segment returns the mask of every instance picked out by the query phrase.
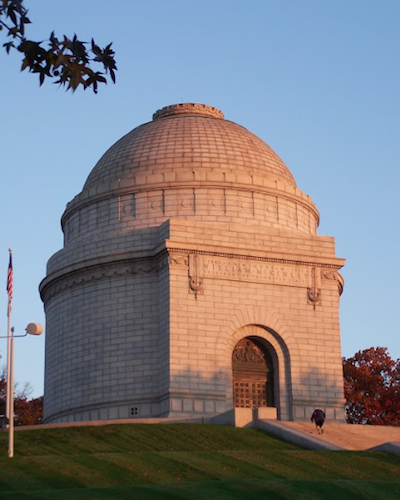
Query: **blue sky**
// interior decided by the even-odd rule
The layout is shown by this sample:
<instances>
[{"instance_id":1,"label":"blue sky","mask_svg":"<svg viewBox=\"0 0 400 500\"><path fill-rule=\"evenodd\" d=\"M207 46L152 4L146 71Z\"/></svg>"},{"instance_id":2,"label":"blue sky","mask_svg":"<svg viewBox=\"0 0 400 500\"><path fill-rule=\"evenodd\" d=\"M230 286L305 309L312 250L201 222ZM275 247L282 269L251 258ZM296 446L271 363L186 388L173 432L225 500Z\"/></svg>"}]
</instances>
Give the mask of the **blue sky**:
<instances>
[{"instance_id":1,"label":"blue sky","mask_svg":"<svg viewBox=\"0 0 400 500\"><path fill-rule=\"evenodd\" d=\"M396 0L246 0L149 0L83 1L25 0L32 23L26 34L33 39L46 40L51 31L88 40L93 37L100 46L113 42L118 67L117 84L101 87L97 96L90 91L69 93L47 82L40 89L36 76L20 72L20 55L0 53L0 91L1 99L0 142L1 193L0 200L0 273L6 282L9 246L13 247L15 273L13 315L16 333L22 333L28 321L44 322L43 308L38 292L48 258L63 246L60 219L67 202L79 193L89 173L105 150L129 130L151 119L153 112L164 106L180 102L200 102L220 108L227 118L244 126L268 143L290 168L300 188L311 196L322 216L318 234L335 236L338 257L346 258L345 288L341 301L342 352L347 358L364 347L387 346L392 357L400 358L400 331L397 313L400 308L399 218L400 98L400 3ZM32 397L43 394L44 338L28 338L16 340L16 378L21 384L28 380L33 386ZM6 334L6 288L0 295L0 334ZM5 340L0 340L0 352L5 362Z\"/></svg>"}]
</instances>

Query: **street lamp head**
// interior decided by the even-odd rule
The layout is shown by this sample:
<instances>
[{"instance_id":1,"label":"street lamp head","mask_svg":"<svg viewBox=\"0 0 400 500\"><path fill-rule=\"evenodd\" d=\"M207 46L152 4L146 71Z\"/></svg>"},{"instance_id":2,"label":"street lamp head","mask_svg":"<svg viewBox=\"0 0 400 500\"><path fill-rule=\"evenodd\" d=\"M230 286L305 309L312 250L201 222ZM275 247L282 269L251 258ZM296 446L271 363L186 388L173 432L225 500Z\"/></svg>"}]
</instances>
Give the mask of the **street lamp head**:
<instances>
[{"instance_id":1,"label":"street lamp head","mask_svg":"<svg viewBox=\"0 0 400 500\"><path fill-rule=\"evenodd\" d=\"M27 334L36 335L41 335L43 332L43 327L41 324L35 323L29 323L26 328L26 330Z\"/></svg>"}]
</instances>

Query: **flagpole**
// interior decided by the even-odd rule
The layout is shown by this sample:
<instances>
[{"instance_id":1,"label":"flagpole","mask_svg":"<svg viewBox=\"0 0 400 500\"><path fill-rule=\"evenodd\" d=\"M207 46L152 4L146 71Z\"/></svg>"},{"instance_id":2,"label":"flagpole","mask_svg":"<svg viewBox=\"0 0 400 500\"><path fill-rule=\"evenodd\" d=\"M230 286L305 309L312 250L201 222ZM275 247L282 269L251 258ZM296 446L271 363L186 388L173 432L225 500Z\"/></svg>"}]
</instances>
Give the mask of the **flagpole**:
<instances>
[{"instance_id":1,"label":"flagpole","mask_svg":"<svg viewBox=\"0 0 400 500\"><path fill-rule=\"evenodd\" d=\"M8 318L7 339L7 385L6 408L6 417L9 422L10 418L10 392L9 388L10 384L11 370L11 313L9 310L8 314Z\"/></svg>"},{"instance_id":2,"label":"flagpole","mask_svg":"<svg viewBox=\"0 0 400 500\"><path fill-rule=\"evenodd\" d=\"M8 309L7 312L8 321L7 330L7 384L6 407L6 416L8 420L8 432L9 436L8 457L13 459L14 455L14 341L15 337L14 333L14 329L11 325L11 316L13 292L13 276L12 253L12 249L9 247L9 262L7 278ZM24 337L29 334L36 335L40 335L43 331L43 327L39 324L31 323L27 326L25 335L16 335L16 337ZM2 335L0 338L4 338Z\"/></svg>"},{"instance_id":3,"label":"flagpole","mask_svg":"<svg viewBox=\"0 0 400 500\"><path fill-rule=\"evenodd\" d=\"M7 383L6 406L6 417L10 423L10 420L11 397L12 392L10 387L11 377L11 318L12 300L13 286L13 282L12 255L12 250L13 249L9 248L10 259L9 263L7 281L8 303L7 318L8 316L7 329Z\"/></svg>"},{"instance_id":4,"label":"flagpole","mask_svg":"<svg viewBox=\"0 0 400 500\"><path fill-rule=\"evenodd\" d=\"M13 391L14 385L14 333L12 328L11 332L10 355L10 382L6 385L10 387L9 394L9 398L10 403L9 410L10 415L9 422L9 434L8 457L13 459L14 455L14 389Z\"/></svg>"},{"instance_id":5,"label":"flagpole","mask_svg":"<svg viewBox=\"0 0 400 500\"><path fill-rule=\"evenodd\" d=\"M8 412L10 416L8 428L9 439L8 452L8 458L14 458L14 390L13 392L14 384L14 343L15 337L24 337L29 334L34 335L40 335L43 333L43 329L42 325L35 323L30 323L25 330L27 332L23 335L14 335L14 327L10 328L10 335L6 337L10 339L10 360L9 371L10 377L7 381L7 401L10 403ZM4 336L0 336L0 338L5 338Z\"/></svg>"}]
</instances>

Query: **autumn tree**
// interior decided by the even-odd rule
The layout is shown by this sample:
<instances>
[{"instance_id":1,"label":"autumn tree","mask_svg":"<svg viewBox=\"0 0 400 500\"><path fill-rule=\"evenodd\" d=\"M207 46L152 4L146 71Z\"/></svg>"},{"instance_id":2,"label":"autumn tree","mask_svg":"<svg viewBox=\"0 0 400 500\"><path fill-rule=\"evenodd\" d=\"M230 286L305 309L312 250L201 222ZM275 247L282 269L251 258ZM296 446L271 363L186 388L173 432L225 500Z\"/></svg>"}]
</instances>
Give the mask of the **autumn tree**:
<instances>
[{"instance_id":1,"label":"autumn tree","mask_svg":"<svg viewBox=\"0 0 400 500\"><path fill-rule=\"evenodd\" d=\"M28 425L34 425L42 422L43 410L43 396L37 398L29 399L30 388L30 384L26 384L21 388L15 387L14 409L15 421L15 426ZM0 415L5 415L6 409L6 396L7 386L5 369L0 372Z\"/></svg>"},{"instance_id":2,"label":"autumn tree","mask_svg":"<svg viewBox=\"0 0 400 500\"><path fill-rule=\"evenodd\" d=\"M111 43L102 49L92 39L90 43L79 40L76 34L72 37L64 36L60 39L52 32L47 41L34 41L25 37L25 29L31 22L28 16L28 11L23 4L24 0L0 0L0 28L5 34L7 40L3 45L7 53L15 50L21 53L23 58L21 70L27 69L30 73L38 74L40 86L47 79L51 79L55 83L74 91L80 86L85 90L91 87L96 94L100 83L107 83L106 76L108 73L114 83L116 66L114 52L111 48ZM96 70L95 66L101 68Z\"/></svg>"},{"instance_id":3,"label":"autumn tree","mask_svg":"<svg viewBox=\"0 0 400 500\"><path fill-rule=\"evenodd\" d=\"M0 375L0 415L5 415L6 405L6 380L4 374L4 369L3 371Z\"/></svg>"},{"instance_id":4,"label":"autumn tree","mask_svg":"<svg viewBox=\"0 0 400 500\"><path fill-rule=\"evenodd\" d=\"M400 426L400 359L394 361L387 352L387 348L377 347L360 351L350 358L343 358L345 395L346 401L346 413L348 423L359 424L387 425Z\"/></svg>"},{"instance_id":5,"label":"autumn tree","mask_svg":"<svg viewBox=\"0 0 400 500\"><path fill-rule=\"evenodd\" d=\"M43 413L43 396L36 398L29 399L26 397L21 397L21 396L15 399L15 417L16 415L15 426L34 425L42 423Z\"/></svg>"}]
</instances>

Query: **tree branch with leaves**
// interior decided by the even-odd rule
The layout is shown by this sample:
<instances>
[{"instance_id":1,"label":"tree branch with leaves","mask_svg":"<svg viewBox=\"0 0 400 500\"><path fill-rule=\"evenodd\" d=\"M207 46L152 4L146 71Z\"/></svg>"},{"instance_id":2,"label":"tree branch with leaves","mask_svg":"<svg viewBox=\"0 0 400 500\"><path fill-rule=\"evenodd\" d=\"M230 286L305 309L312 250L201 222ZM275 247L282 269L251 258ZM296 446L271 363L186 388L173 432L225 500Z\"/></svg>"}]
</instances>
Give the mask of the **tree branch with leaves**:
<instances>
[{"instance_id":1,"label":"tree branch with leaves","mask_svg":"<svg viewBox=\"0 0 400 500\"><path fill-rule=\"evenodd\" d=\"M38 74L40 86L47 79L52 79L54 83L74 92L80 85L85 90L90 87L97 94L99 83L107 83L106 75L110 75L111 79L115 84L115 71L117 70L111 43L102 49L92 39L90 43L79 40L76 34L71 38L64 35L62 39L55 36L53 31L47 41L33 41L26 38L25 33L25 26L32 23L28 17L28 11L23 4L23 0L0 0L0 30L5 31L7 39L3 46L8 54L13 50L19 51L23 57L21 71L27 69L30 73Z\"/></svg>"},{"instance_id":2,"label":"tree branch with leaves","mask_svg":"<svg viewBox=\"0 0 400 500\"><path fill-rule=\"evenodd\" d=\"M355 424L367 424L400 426L400 359L394 361L388 353L387 348L377 347L357 352L352 358L343 358L344 378L344 386L345 390L347 422Z\"/></svg>"}]
</instances>

